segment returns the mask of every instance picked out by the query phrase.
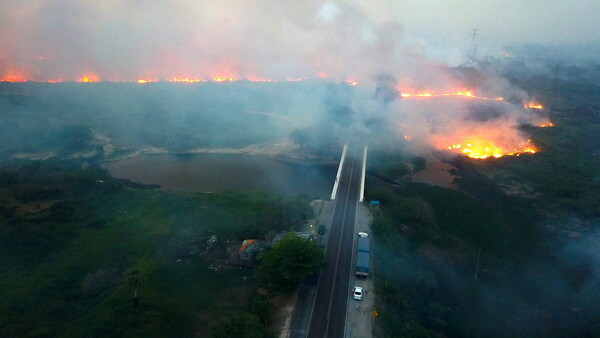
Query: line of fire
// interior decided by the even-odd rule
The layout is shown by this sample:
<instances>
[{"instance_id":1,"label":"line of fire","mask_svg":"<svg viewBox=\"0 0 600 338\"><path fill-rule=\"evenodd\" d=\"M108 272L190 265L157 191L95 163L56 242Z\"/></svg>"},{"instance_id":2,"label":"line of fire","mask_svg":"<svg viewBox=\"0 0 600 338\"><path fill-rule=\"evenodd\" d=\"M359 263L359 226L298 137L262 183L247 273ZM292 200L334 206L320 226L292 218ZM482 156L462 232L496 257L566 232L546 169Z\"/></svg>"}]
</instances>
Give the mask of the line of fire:
<instances>
[{"instance_id":1,"label":"line of fire","mask_svg":"<svg viewBox=\"0 0 600 338\"><path fill-rule=\"evenodd\" d=\"M327 80L353 87L359 85L358 81L346 79L329 79L326 74L321 73L314 79L308 77L296 78L274 79L258 76L238 77L231 75L219 75L210 77L190 76L174 76L168 79L146 78L123 81L104 81L94 73L87 73L73 81L66 81L62 79L44 80L35 79L20 72L12 71L0 76L0 82L42 82L51 83L74 82L88 83L103 82L113 82L136 83L142 85L156 83L186 83L190 84L207 83L230 83L242 81L255 82L297 82L315 80ZM539 151L530 139L506 142L498 144L482 133L475 135L468 135L461 139L457 139L437 148L474 159L499 158L503 156L518 156L524 154L533 154ZM438 99L446 99L484 101L501 104L510 104L505 98L498 96L488 96L480 95L474 90L463 88L446 91L420 90L398 87L394 89L396 98L404 100L434 101ZM542 111L546 108L537 101L521 102L523 110ZM532 125L540 128L553 127L554 123L542 118ZM402 136L405 142L413 142L413 136L406 134Z\"/></svg>"}]
</instances>

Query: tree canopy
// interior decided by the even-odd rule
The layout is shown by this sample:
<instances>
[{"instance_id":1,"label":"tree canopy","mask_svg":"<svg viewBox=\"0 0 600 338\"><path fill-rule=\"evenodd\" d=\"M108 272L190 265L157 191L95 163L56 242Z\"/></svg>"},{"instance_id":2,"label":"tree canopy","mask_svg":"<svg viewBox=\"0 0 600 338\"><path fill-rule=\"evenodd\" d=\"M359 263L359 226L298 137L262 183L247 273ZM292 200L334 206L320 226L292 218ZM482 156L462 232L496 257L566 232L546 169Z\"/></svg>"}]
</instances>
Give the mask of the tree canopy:
<instances>
[{"instance_id":1,"label":"tree canopy","mask_svg":"<svg viewBox=\"0 0 600 338\"><path fill-rule=\"evenodd\" d=\"M231 337L248 338L269 338L273 336L264 325L263 326L257 316L245 313L240 313L218 322L211 329L211 336L215 338L227 338Z\"/></svg>"},{"instance_id":2,"label":"tree canopy","mask_svg":"<svg viewBox=\"0 0 600 338\"><path fill-rule=\"evenodd\" d=\"M303 238L291 231L278 241L268 250L260 254L257 258L260 263L257 273L262 285L271 291L276 292L292 292L304 280L309 276L317 272L324 264L323 257L324 253L323 249L317 246L312 240Z\"/></svg>"}]
</instances>

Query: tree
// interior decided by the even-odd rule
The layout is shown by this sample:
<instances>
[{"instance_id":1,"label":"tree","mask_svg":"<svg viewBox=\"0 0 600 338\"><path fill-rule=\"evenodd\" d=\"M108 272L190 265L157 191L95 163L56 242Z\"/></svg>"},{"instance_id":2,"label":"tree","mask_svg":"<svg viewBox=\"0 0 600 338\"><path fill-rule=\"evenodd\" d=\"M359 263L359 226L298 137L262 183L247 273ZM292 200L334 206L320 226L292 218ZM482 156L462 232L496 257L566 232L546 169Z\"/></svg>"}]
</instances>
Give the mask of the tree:
<instances>
[{"instance_id":1,"label":"tree","mask_svg":"<svg viewBox=\"0 0 600 338\"><path fill-rule=\"evenodd\" d=\"M128 284L134 287L134 304L136 312L140 311L138 306L139 302L137 295L137 291L139 287L143 284L144 278L143 274L141 270L137 268L131 268L126 271L125 274Z\"/></svg>"},{"instance_id":2,"label":"tree","mask_svg":"<svg viewBox=\"0 0 600 338\"><path fill-rule=\"evenodd\" d=\"M262 295L264 294L257 293L252 300L252 311L259 319L261 323L266 324L270 323L270 318L272 310L272 305L267 295Z\"/></svg>"},{"instance_id":3,"label":"tree","mask_svg":"<svg viewBox=\"0 0 600 338\"><path fill-rule=\"evenodd\" d=\"M218 338L227 338L231 337L244 338L270 338L274 336L268 331L267 327L262 324L257 316L246 313L239 313L241 314L234 315L218 322L210 328L211 337Z\"/></svg>"},{"instance_id":4,"label":"tree","mask_svg":"<svg viewBox=\"0 0 600 338\"><path fill-rule=\"evenodd\" d=\"M427 160L423 157L419 156L415 156L411 161L413 165L414 169L414 172L418 172L423 170L426 168Z\"/></svg>"},{"instance_id":5,"label":"tree","mask_svg":"<svg viewBox=\"0 0 600 338\"><path fill-rule=\"evenodd\" d=\"M285 293L293 291L304 280L309 276L319 271L324 265L323 257L324 253L323 249L317 246L312 240L303 238L292 231L278 241L268 250L260 254L257 258L260 264L257 270L257 274L262 285L272 292L281 292Z\"/></svg>"}]
</instances>

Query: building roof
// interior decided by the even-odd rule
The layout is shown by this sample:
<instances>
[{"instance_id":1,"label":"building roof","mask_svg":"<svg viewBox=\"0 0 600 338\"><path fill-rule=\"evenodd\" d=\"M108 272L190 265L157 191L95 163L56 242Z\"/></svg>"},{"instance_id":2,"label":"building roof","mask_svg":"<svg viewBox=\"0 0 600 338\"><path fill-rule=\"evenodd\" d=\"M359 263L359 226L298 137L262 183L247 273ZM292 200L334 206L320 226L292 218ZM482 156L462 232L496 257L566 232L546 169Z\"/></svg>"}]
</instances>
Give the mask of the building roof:
<instances>
[{"instance_id":1,"label":"building roof","mask_svg":"<svg viewBox=\"0 0 600 338\"><path fill-rule=\"evenodd\" d=\"M247 239L245 240L244 240L239 250L240 253L245 251L250 245L258 241L259 240L253 239Z\"/></svg>"}]
</instances>

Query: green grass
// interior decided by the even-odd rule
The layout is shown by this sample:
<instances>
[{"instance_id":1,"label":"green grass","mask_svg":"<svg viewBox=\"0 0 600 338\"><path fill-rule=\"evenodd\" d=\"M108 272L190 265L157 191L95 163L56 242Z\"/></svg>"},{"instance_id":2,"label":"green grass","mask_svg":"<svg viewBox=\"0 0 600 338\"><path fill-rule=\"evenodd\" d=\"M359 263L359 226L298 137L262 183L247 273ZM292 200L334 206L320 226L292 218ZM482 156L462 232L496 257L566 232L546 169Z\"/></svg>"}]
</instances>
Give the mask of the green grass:
<instances>
[{"instance_id":1,"label":"green grass","mask_svg":"<svg viewBox=\"0 0 600 338\"><path fill-rule=\"evenodd\" d=\"M132 188L125 182L112 179L101 171L94 171L93 183L100 179L117 187L104 192L102 187L62 178L80 170L62 162L54 178L62 182L60 196L65 206L73 205L75 210L60 209L61 221L54 221L56 215L51 211L40 212L37 218L10 213L0 218L0 336L191 336L198 332L206 334L209 324L230 314L249 311L249 300L256 287L252 270L234 268L215 271L207 267L220 256L205 251L207 238L216 235L220 243L235 243L248 236L259 237L279 228L292 228L311 212L305 199L259 193L220 193L204 194L178 193ZM142 269L145 283L139 288L140 310L136 315L132 302L133 288L125 283L124 271L132 267ZM49 185L48 164L42 163L39 172L31 177L31 196L39 196L37 189ZM24 174L17 184L5 184L0 188L5 193L17 188L28 179ZM30 201L13 201L5 205ZM12 172L20 172L17 165ZM31 203L43 202L39 198Z\"/></svg>"},{"instance_id":2,"label":"green grass","mask_svg":"<svg viewBox=\"0 0 600 338\"><path fill-rule=\"evenodd\" d=\"M450 336L596 336L598 331L598 299L595 252L591 247L594 230L577 228L578 239L564 239L571 226L571 219L593 227L600 215L600 157L600 123L597 85L541 77L515 82L549 107L547 113L556 126L552 128L521 127L540 151L535 154L516 157L510 156L484 161L460 158L454 160L457 191L428 185L403 182L393 185L380 177L371 177L366 186L368 198L382 201L371 228L376 242L373 254L378 313L375 336L388 337L404 336L423 337ZM384 176L406 166L389 161L371 162L370 171ZM481 247L481 256L478 280L473 277ZM513 193L523 186L523 195ZM551 223L556 229L548 230Z\"/></svg>"}]
</instances>

